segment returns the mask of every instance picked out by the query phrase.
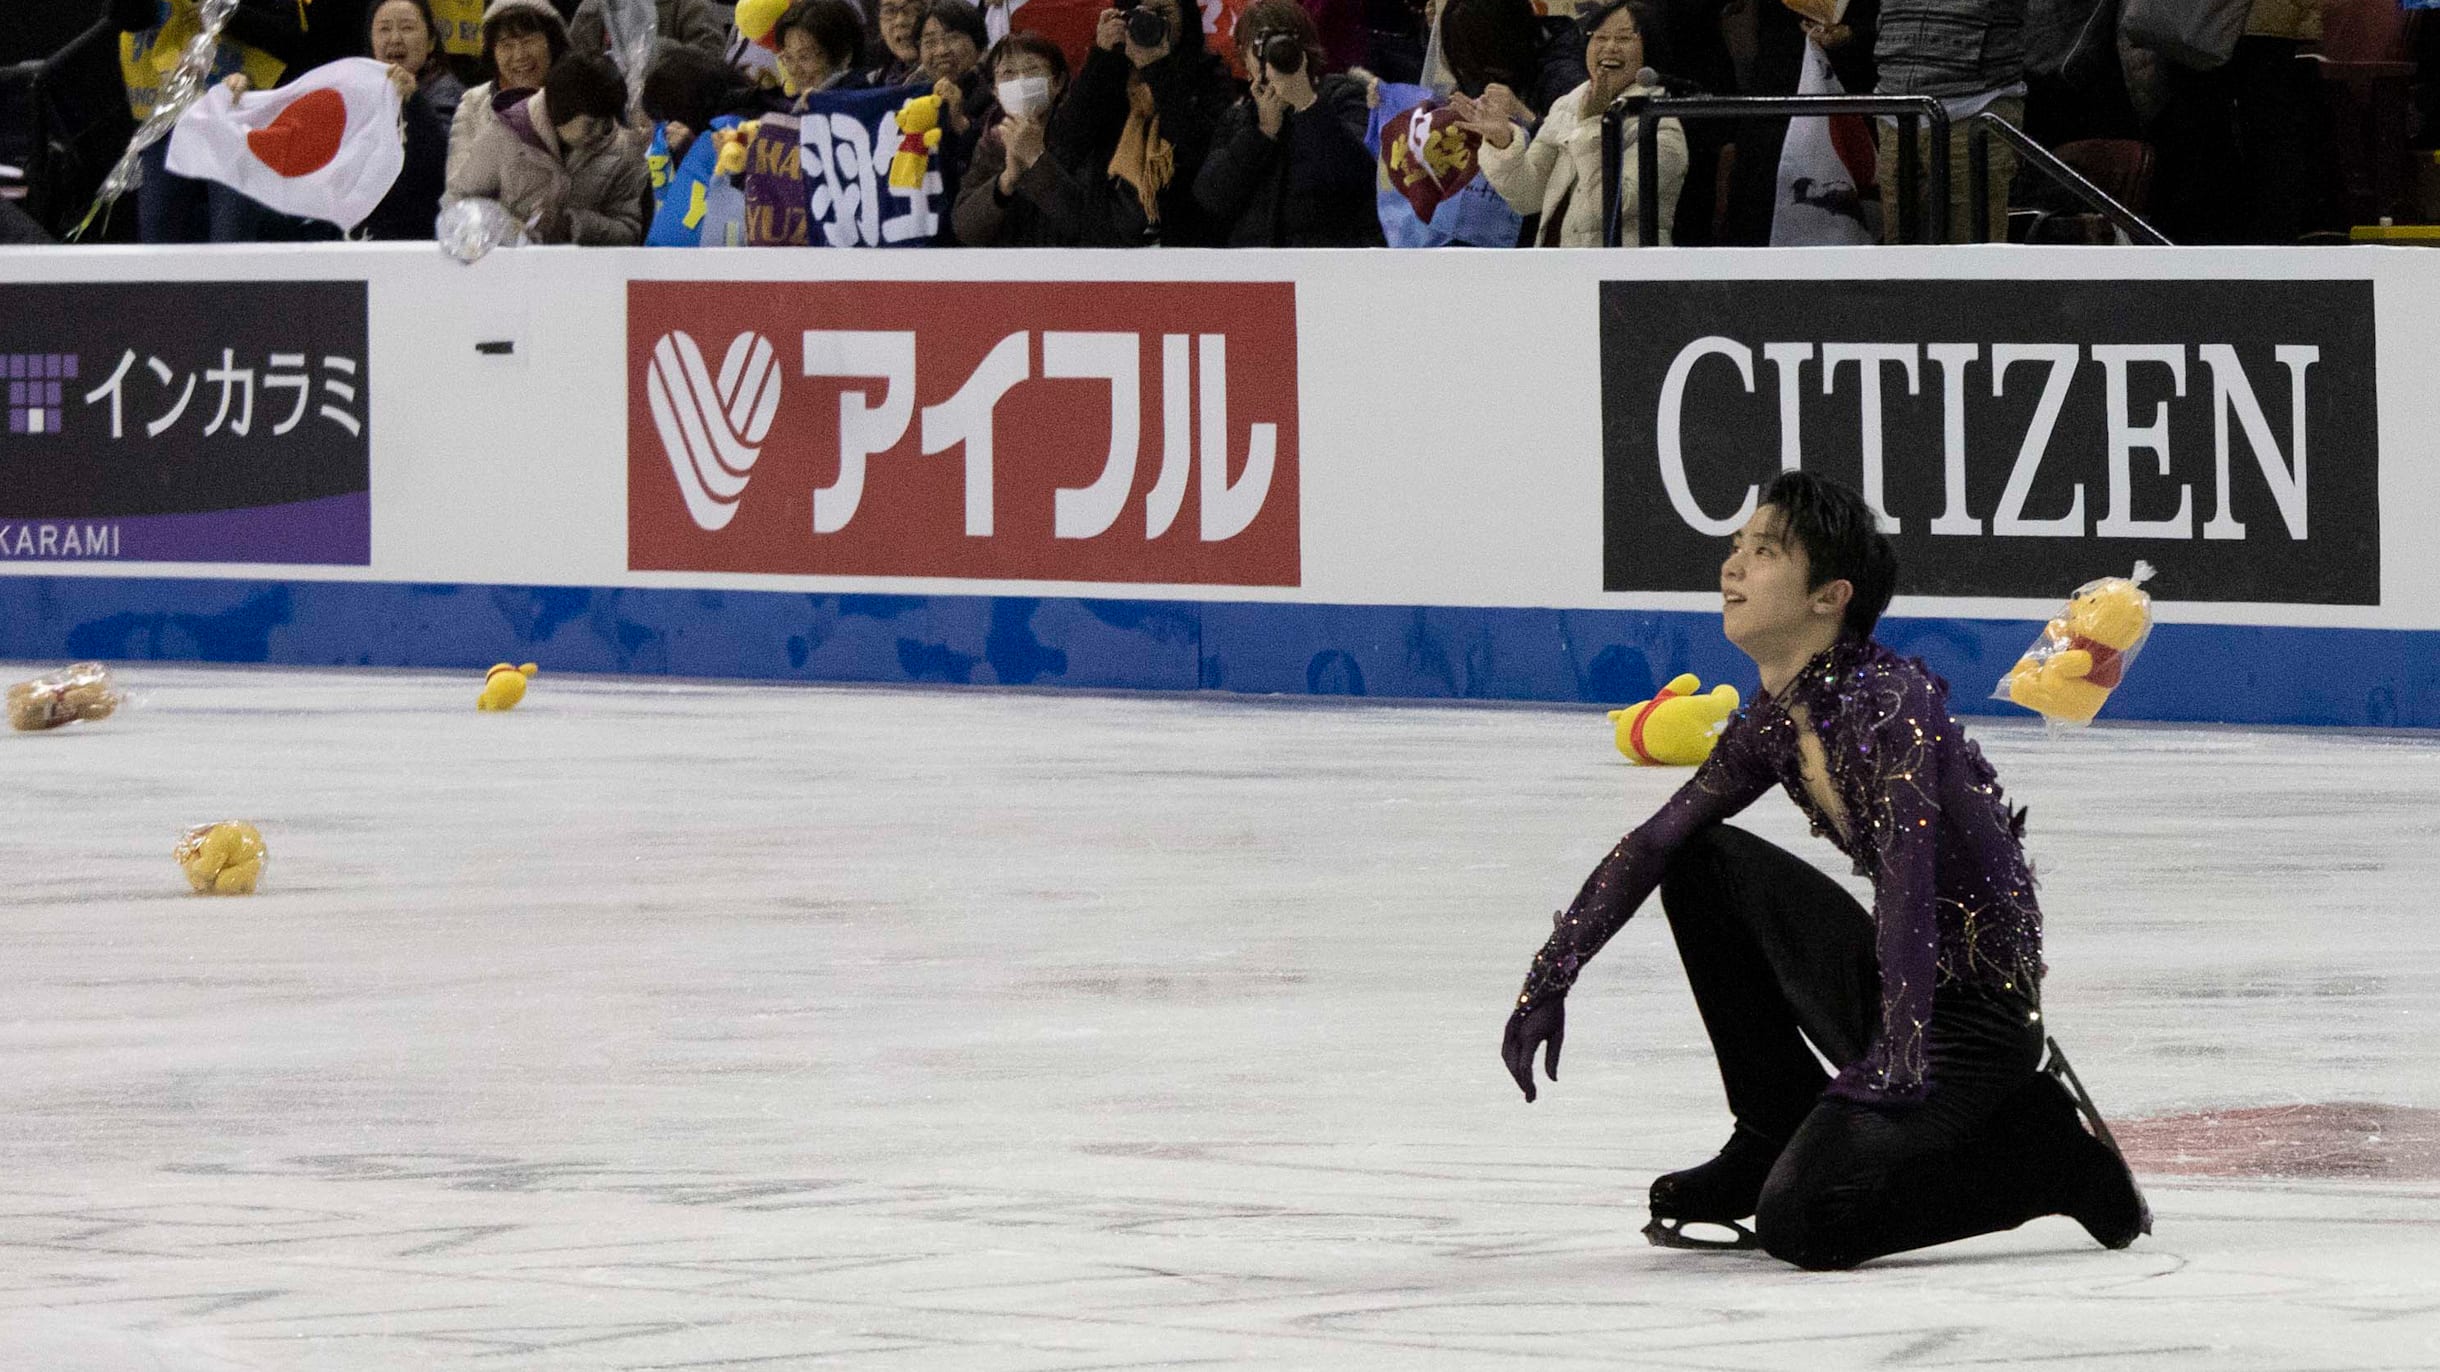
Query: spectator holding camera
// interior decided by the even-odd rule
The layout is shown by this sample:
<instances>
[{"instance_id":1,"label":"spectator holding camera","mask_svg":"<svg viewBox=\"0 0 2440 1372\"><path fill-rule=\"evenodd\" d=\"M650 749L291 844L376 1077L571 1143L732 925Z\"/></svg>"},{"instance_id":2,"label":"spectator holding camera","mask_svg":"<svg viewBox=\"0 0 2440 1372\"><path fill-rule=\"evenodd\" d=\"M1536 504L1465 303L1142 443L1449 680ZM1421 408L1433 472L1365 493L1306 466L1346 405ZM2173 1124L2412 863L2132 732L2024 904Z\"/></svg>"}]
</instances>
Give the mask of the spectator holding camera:
<instances>
[{"instance_id":1,"label":"spectator holding camera","mask_svg":"<svg viewBox=\"0 0 2440 1372\"><path fill-rule=\"evenodd\" d=\"M1077 183L1047 153L1047 129L1068 82L1067 62L1058 45L1038 34L1018 30L999 42L985 62L994 82L993 120L982 137L957 194L952 221L957 242L967 246L1069 246L1079 242Z\"/></svg>"},{"instance_id":2,"label":"spectator holding camera","mask_svg":"<svg viewBox=\"0 0 2440 1372\"><path fill-rule=\"evenodd\" d=\"M628 94L618 71L605 57L571 54L552 67L540 92L528 95L508 90L493 97L495 118L484 129L467 158L449 177L447 203L471 197L495 198L542 244L633 245L642 242L648 191L647 171L641 141L622 124Z\"/></svg>"},{"instance_id":3,"label":"spectator holding camera","mask_svg":"<svg viewBox=\"0 0 2440 1372\"><path fill-rule=\"evenodd\" d=\"M1458 93L1450 98L1463 126L1483 137L1479 163L1490 184L1520 214L1539 215L1538 246L1600 246L1603 241L1604 180L1602 114L1620 95L1659 92L1636 82L1638 71L1656 64L1656 16L1646 0L1607 0L1583 15L1588 80L1552 104L1535 133L1533 115L1506 85L1493 83L1476 99ZM1659 133L1660 244L1666 246L1688 163L1686 136L1676 120L1663 120ZM1638 120L1627 120L1620 176L1626 245L1636 245L1638 229Z\"/></svg>"},{"instance_id":4,"label":"spectator holding camera","mask_svg":"<svg viewBox=\"0 0 2440 1372\"><path fill-rule=\"evenodd\" d=\"M1047 153L1078 186L1078 241L1092 246L1204 246L1215 242L1214 230L1193 195L1198 174L1206 159L1217 122L1236 91L1219 59L1206 50L1199 11L1181 0L1143 0L1099 12L1093 46L1069 94L1053 114L1046 134Z\"/></svg>"},{"instance_id":5,"label":"spectator holding camera","mask_svg":"<svg viewBox=\"0 0 2440 1372\"><path fill-rule=\"evenodd\" d=\"M1375 166L1364 141L1370 115L1367 84L1343 75L1316 76L1326 61L1317 28L1297 0L1257 0L1237 21L1246 70L1252 74L1250 93L1223 116L1209 157L1195 183L1195 199L1221 228L1221 238L1228 246L1381 246L1385 242L1377 214Z\"/></svg>"}]
</instances>

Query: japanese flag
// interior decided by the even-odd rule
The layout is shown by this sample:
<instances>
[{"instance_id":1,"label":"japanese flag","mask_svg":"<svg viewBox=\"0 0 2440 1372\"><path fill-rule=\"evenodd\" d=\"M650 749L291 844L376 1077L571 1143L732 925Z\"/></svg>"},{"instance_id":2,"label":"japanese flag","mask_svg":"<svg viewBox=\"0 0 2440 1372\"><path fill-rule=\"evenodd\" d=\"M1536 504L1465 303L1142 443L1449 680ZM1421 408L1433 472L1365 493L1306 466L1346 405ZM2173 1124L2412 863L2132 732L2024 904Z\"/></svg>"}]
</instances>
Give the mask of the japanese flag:
<instances>
[{"instance_id":1,"label":"japanese flag","mask_svg":"<svg viewBox=\"0 0 2440 1372\"><path fill-rule=\"evenodd\" d=\"M276 90L237 96L218 84L180 116L171 139L166 165L177 174L221 182L277 211L354 228L375 209L404 167L400 99L384 63L362 57L331 62Z\"/></svg>"}]
</instances>

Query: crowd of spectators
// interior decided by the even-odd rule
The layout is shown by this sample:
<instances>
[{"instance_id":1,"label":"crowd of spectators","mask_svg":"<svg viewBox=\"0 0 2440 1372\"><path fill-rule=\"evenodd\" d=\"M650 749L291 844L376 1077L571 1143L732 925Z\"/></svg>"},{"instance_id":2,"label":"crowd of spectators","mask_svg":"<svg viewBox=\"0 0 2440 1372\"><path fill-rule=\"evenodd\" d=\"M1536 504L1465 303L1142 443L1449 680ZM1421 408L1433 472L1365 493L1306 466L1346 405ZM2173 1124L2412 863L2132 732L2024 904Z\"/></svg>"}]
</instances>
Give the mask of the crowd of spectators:
<instances>
[{"instance_id":1,"label":"crowd of spectators","mask_svg":"<svg viewBox=\"0 0 2440 1372\"><path fill-rule=\"evenodd\" d=\"M1958 119L1988 111L2050 143L2083 138L2141 139L2158 166L2155 215L2178 241L2290 242L2333 219L2327 116L2316 112L2310 56L2328 6L2399 0L2250 0L2245 36L2228 62L2200 71L2131 44L2123 19L2137 0L1580 0L1257 0L1233 11L1232 53L1212 50L1200 6L1181 0L1124 0L1100 13L1088 43L1067 47L1027 28L1024 0L794 0L759 45L711 0L654 0L658 42L641 81L627 81L600 0L484 0L471 52L427 0L242 0L225 33L213 78L265 89L340 56L388 63L403 97L406 170L358 237L429 238L437 212L468 196L497 200L542 243L643 243L657 197L647 159L678 158L709 129L796 110L821 92L909 87L941 98L941 244L976 246L1379 246L1389 205L1378 150L1384 81L1433 87L1477 146L1480 184L1516 217L1515 247L1598 244L1608 174L1618 174L1633 242L1638 167L1631 120L1623 165L1605 168L1601 113L1627 92L1794 94L1811 44L1850 91L1934 96ZM1658 131L1661 243L1768 243L1785 120L1669 120ZM161 142L146 150L135 216L144 242L299 240L339 236L333 226L279 215L224 186L170 173ZM129 115L149 115L201 0L110 0ZM1895 132L1884 122L1876 154L1884 233L1895 232ZM1950 147L1953 235L1969 223L1963 135ZM1996 142L1992 223L2004 230L2013 158Z\"/></svg>"}]
</instances>

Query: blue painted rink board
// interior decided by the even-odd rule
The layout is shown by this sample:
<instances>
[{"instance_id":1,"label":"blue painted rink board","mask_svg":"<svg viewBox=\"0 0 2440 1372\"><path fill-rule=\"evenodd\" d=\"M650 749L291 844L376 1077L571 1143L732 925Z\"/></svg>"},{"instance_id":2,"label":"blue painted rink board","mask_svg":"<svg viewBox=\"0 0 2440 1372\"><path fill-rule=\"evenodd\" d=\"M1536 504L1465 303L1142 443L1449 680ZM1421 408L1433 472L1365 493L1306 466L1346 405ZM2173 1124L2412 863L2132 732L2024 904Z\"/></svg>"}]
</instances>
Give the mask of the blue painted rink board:
<instances>
[{"instance_id":1,"label":"blue painted rink board","mask_svg":"<svg viewBox=\"0 0 2440 1372\"><path fill-rule=\"evenodd\" d=\"M932 683L1628 704L1681 670L1752 689L1752 667L1720 636L1717 613L694 590L309 581L12 576L0 579L0 658L192 661L307 666L478 668L503 659L539 661L546 670L818 682ZM2440 728L2440 632L2174 624L2157 627L2105 718L2257 724ZM1949 678L1959 714L2016 714L1986 694L2039 630L2037 621L1892 617L1878 637Z\"/></svg>"}]
</instances>

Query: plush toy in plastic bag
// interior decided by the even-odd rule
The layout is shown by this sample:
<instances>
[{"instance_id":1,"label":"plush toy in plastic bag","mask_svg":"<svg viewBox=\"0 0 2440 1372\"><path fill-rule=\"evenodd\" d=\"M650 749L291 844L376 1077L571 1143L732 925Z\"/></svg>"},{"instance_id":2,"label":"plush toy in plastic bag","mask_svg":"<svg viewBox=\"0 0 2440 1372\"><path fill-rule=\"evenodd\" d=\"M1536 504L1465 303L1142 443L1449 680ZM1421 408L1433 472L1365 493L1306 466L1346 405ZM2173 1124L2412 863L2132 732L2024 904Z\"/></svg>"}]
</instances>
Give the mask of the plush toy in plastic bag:
<instances>
[{"instance_id":1,"label":"plush toy in plastic bag","mask_svg":"<svg viewBox=\"0 0 2440 1372\"><path fill-rule=\"evenodd\" d=\"M240 820L194 826L184 831L173 853L195 892L209 894L253 894L267 860L267 849L255 825Z\"/></svg>"},{"instance_id":2,"label":"plush toy in plastic bag","mask_svg":"<svg viewBox=\"0 0 2440 1372\"><path fill-rule=\"evenodd\" d=\"M82 720L93 721L109 717L124 703L124 694L117 689L106 666L88 661L9 687L6 696L10 726L21 731L49 730Z\"/></svg>"},{"instance_id":3,"label":"plush toy in plastic bag","mask_svg":"<svg viewBox=\"0 0 2440 1372\"><path fill-rule=\"evenodd\" d=\"M2140 584L2155 574L2148 563L2138 562L2130 578L2109 577L2090 582L2077 589L2061 616L2048 622L2041 636L1998 683L1992 696L2040 712L2052 726L2083 726L2092 721L2133 662L2151 628L2151 600Z\"/></svg>"}]
</instances>

